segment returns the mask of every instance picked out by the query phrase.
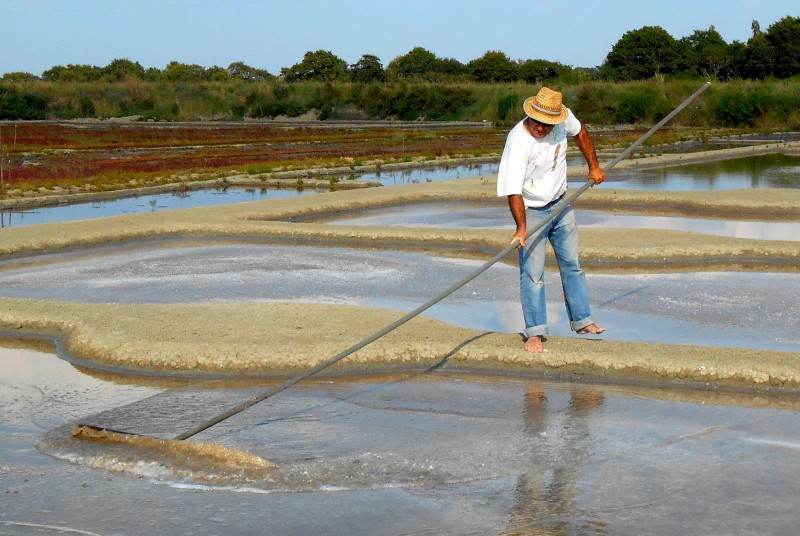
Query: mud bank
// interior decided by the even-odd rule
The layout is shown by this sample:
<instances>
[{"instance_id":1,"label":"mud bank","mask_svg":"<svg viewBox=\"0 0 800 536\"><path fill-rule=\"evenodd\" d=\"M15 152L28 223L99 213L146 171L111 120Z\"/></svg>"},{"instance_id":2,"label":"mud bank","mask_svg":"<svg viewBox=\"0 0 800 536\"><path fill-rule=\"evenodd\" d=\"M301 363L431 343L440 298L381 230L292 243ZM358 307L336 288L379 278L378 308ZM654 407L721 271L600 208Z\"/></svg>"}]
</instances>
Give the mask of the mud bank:
<instances>
[{"instance_id":1,"label":"mud bank","mask_svg":"<svg viewBox=\"0 0 800 536\"><path fill-rule=\"evenodd\" d=\"M64 337L69 353L88 362L160 373L286 374L305 369L345 349L394 321L401 313L352 307L281 303L150 305L89 305L0 298L0 327L6 330L54 333ZM367 249L395 248L483 258L504 248L509 238L507 231L364 227L302 223L300 217L422 201L467 200L504 204L505 200L496 198L494 176L470 179L336 192L317 196L255 202L4 229L0 243L0 270L5 259L12 264L36 262L35 254L161 237L213 237L226 240L299 245L333 245ZM450 366L497 369L626 380L648 380L755 387L766 386L797 390L800 383L800 353L550 338L547 353L536 357L522 350L519 335L482 332L456 328L425 318L418 318L343 361L340 368L388 368L430 366L447 358ZM686 232L655 230L584 229L582 233L581 260L589 270L670 271L708 269L713 266L728 270L798 271L800 251L794 242L733 239ZM588 191L575 205L581 208L725 218L800 221L800 189L711 192L643 192L618 190L603 185ZM654 157L620 167L697 161L701 154ZM727 151L726 158L779 148L761 147Z\"/></svg>"},{"instance_id":2,"label":"mud bank","mask_svg":"<svg viewBox=\"0 0 800 536\"><path fill-rule=\"evenodd\" d=\"M0 299L0 326L7 331L49 333L63 338L67 352L91 363L142 373L240 376L293 374L307 369L380 330L401 316L399 312L358 307L283 303L212 303L165 305L111 305L77 304L30 300ZM798 353L677 345L607 342L598 339L548 338L548 352L536 356L523 350L519 334L502 334L453 327L429 318L419 317L348 357L334 368L340 372L424 368L447 362L449 368L523 374L547 374L586 379L657 381L708 387L708 383L744 387L774 387L796 391L800 386L800 357Z\"/></svg>"},{"instance_id":3,"label":"mud bank","mask_svg":"<svg viewBox=\"0 0 800 536\"><path fill-rule=\"evenodd\" d=\"M325 244L363 248L395 248L486 257L486 252L495 252L507 246L509 232L490 230L419 229L310 224L291 221L300 216L335 214L366 208L424 201L467 200L503 205L505 200L496 198L494 178L479 178L336 192L316 196L254 202L29 226L5 229L0 244L0 258L85 246L91 246L160 237L208 237L255 240L263 243L305 245ZM582 234L582 257L587 267L609 269L628 267L635 263L650 269L663 264L666 258L689 269L694 264L705 266L716 263L732 265L747 263L747 269L796 270L799 252L795 242L734 239L678 231L587 229ZM716 192L644 192L617 190L602 186L588 190L576 203L577 208L592 208L664 215L674 214L724 218L734 214L740 219L800 221L800 189L741 190L727 191L722 195Z\"/></svg>"}]
</instances>

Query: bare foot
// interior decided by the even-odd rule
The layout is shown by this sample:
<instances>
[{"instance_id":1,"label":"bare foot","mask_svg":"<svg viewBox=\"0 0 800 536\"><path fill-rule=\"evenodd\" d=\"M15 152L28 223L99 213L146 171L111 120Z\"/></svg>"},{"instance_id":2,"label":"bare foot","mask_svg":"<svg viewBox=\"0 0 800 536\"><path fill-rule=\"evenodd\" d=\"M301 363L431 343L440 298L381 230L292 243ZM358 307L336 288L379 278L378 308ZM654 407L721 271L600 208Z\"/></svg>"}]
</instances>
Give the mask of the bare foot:
<instances>
[{"instance_id":1,"label":"bare foot","mask_svg":"<svg viewBox=\"0 0 800 536\"><path fill-rule=\"evenodd\" d=\"M545 351L543 344L543 338L540 336L530 336L525 342L524 346L527 351L535 353L541 353Z\"/></svg>"},{"instance_id":2,"label":"bare foot","mask_svg":"<svg viewBox=\"0 0 800 536\"><path fill-rule=\"evenodd\" d=\"M593 323L585 327L576 331L577 334L594 334L598 335L606 331L606 329L598 326Z\"/></svg>"}]
</instances>

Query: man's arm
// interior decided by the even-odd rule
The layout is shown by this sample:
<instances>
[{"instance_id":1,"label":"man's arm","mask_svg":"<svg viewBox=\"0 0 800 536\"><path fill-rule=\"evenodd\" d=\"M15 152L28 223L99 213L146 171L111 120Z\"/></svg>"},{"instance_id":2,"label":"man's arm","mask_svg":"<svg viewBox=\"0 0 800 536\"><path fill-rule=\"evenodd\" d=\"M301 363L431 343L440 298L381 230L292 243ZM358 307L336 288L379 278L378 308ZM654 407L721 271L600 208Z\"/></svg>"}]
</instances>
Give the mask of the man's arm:
<instances>
[{"instance_id":1,"label":"man's arm","mask_svg":"<svg viewBox=\"0 0 800 536\"><path fill-rule=\"evenodd\" d=\"M525 246L527 230L526 225L526 217L523 196L519 194L513 194L507 196L509 208L516 225L516 231L509 243L510 244L517 240L519 241L519 247Z\"/></svg>"},{"instance_id":2,"label":"man's arm","mask_svg":"<svg viewBox=\"0 0 800 536\"><path fill-rule=\"evenodd\" d=\"M586 160L589 168L588 179L594 181L595 184L599 184L604 181L606 177L606 173L599 165L593 141L583 124L579 133L574 138L579 149L580 149Z\"/></svg>"}]
</instances>

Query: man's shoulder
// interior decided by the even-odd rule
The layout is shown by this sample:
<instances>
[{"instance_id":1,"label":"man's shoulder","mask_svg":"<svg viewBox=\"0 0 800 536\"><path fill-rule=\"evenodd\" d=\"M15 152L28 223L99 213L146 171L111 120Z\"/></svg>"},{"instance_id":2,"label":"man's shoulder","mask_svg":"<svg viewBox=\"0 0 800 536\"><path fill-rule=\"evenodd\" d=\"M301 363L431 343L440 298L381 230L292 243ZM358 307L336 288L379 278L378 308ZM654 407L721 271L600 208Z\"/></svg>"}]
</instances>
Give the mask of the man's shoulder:
<instances>
[{"instance_id":1,"label":"man's shoulder","mask_svg":"<svg viewBox=\"0 0 800 536\"><path fill-rule=\"evenodd\" d=\"M577 135L580 131L582 127L582 124L572 111L571 109L567 108L567 117L563 123L562 122L566 135L571 137Z\"/></svg>"},{"instance_id":2,"label":"man's shoulder","mask_svg":"<svg viewBox=\"0 0 800 536\"><path fill-rule=\"evenodd\" d=\"M524 127L525 119L523 119L519 121L513 126L509 132L509 135L514 135L518 133L522 130L524 131Z\"/></svg>"},{"instance_id":3,"label":"man's shoulder","mask_svg":"<svg viewBox=\"0 0 800 536\"><path fill-rule=\"evenodd\" d=\"M533 139L528 133L524 126L524 120L520 120L509 132L507 138L512 141L518 142L522 140L527 142L529 138Z\"/></svg>"}]
</instances>

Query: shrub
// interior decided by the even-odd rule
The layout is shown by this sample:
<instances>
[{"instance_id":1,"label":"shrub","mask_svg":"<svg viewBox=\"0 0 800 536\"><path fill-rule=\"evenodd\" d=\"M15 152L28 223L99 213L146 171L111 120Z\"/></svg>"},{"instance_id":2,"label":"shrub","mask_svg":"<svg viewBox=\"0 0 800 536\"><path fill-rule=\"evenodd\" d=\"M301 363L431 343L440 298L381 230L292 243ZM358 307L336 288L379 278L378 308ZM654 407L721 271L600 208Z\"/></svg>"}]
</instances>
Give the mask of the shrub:
<instances>
[{"instance_id":1,"label":"shrub","mask_svg":"<svg viewBox=\"0 0 800 536\"><path fill-rule=\"evenodd\" d=\"M615 103L615 98L610 84L604 83L591 83L580 86L574 96L571 100L575 102L570 106L578 117L583 121L596 124L609 124L613 122L613 118L616 110Z\"/></svg>"},{"instance_id":2,"label":"shrub","mask_svg":"<svg viewBox=\"0 0 800 536\"><path fill-rule=\"evenodd\" d=\"M16 119L27 120L44 119L47 106L47 100L42 96L36 93L30 92L21 92L12 87L4 87L0 86L0 119Z\"/></svg>"},{"instance_id":3,"label":"shrub","mask_svg":"<svg viewBox=\"0 0 800 536\"><path fill-rule=\"evenodd\" d=\"M96 108L94 103L90 97L84 95L80 97L79 102L79 108L81 117L94 117L96 113Z\"/></svg>"},{"instance_id":4,"label":"shrub","mask_svg":"<svg viewBox=\"0 0 800 536\"><path fill-rule=\"evenodd\" d=\"M511 94L499 98L497 104L496 122L505 124L510 120L509 116L511 111L517 112L517 108L521 100L518 94ZM514 113L513 117L519 114Z\"/></svg>"},{"instance_id":5,"label":"shrub","mask_svg":"<svg viewBox=\"0 0 800 536\"><path fill-rule=\"evenodd\" d=\"M522 115L521 102L524 97L535 94L539 88L522 82L506 84L411 82L376 83L324 82L297 82L290 85L278 80L246 82L235 80L220 82L170 82L127 79L121 82L91 82L28 80L11 82L0 79L0 119L56 119L134 115L171 120L273 118L283 115L297 117L316 107L319 119L371 119L495 121L502 124ZM800 79L749 82L737 81L716 84L698 100L671 121L672 125L695 125L756 126L760 128L797 129L800 101ZM702 83L696 80L637 81L624 83L595 81L576 83L560 78L551 86L563 93L565 102L583 122L598 125L610 125L619 122L646 124L661 119Z\"/></svg>"},{"instance_id":6,"label":"shrub","mask_svg":"<svg viewBox=\"0 0 800 536\"><path fill-rule=\"evenodd\" d=\"M366 112L368 116L376 118L384 118L387 114L388 85L374 83L369 85L359 84L354 85L351 94L351 99L354 104Z\"/></svg>"},{"instance_id":7,"label":"shrub","mask_svg":"<svg viewBox=\"0 0 800 536\"><path fill-rule=\"evenodd\" d=\"M466 88L438 85L399 85L390 90L389 94L385 96L385 112L380 115L384 117L393 116L403 120L416 120L422 118L432 120L441 119L449 115L455 115L461 109L468 106L474 102L474 98Z\"/></svg>"},{"instance_id":8,"label":"shrub","mask_svg":"<svg viewBox=\"0 0 800 536\"><path fill-rule=\"evenodd\" d=\"M279 115L284 115L286 112L286 105L273 98L263 93L252 92L245 100L245 107L249 116L255 118L273 118Z\"/></svg>"},{"instance_id":9,"label":"shrub","mask_svg":"<svg viewBox=\"0 0 800 536\"><path fill-rule=\"evenodd\" d=\"M243 103L236 102L232 104L230 108L230 112L233 119L239 120L243 119L247 110L247 106Z\"/></svg>"},{"instance_id":10,"label":"shrub","mask_svg":"<svg viewBox=\"0 0 800 536\"><path fill-rule=\"evenodd\" d=\"M726 126L753 126L775 103L775 99L766 91L762 89L747 89L736 86L731 86L726 89L713 105L714 114L721 123Z\"/></svg>"},{"instance_id":11,"label":"shrub","mask_svg":"<svg viewBox=\"0 0 800 536\"><path fill-rule=\"evenodd\" d=\"M617 123L628 124L633 124L641 122L655 122L670 112L670 105L656 87L648 86L644 87L634 86L625 91L620 95L615 118Z\"/></svg>"}]
</instances>

